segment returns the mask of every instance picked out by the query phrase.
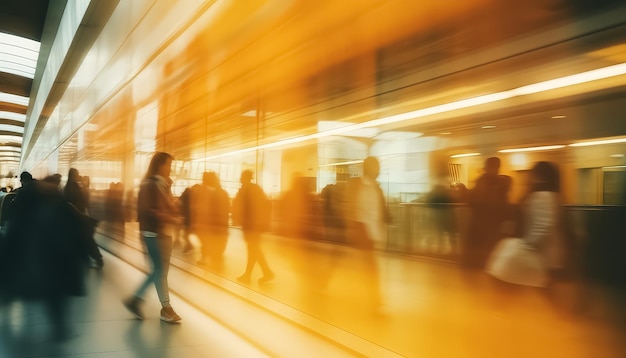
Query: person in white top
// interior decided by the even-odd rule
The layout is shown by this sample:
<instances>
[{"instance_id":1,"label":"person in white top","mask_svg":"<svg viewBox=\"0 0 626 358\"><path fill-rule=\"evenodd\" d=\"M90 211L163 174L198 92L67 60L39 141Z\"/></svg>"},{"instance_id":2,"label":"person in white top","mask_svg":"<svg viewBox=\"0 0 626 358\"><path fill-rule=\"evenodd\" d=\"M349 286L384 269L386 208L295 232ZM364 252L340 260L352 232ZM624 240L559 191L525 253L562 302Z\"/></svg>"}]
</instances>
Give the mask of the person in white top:
<instances>
[{"instance_id":1,"label":"person in white top","mask_svg":"<svg viewBox=\"0 0 626 358\"><path fill-rule=\"evenodd\" d=\"M530 172L531 188L522 205L524 224L522 236L526 243L539 251L543 258L546 269L554 276L565 267L565 256L566 252L561 220L560 176L558 168L552 163L541 161L535 164Z\"/></svg>"},{"instance_id":2,"label":"person in white top","mask_svg":"<svg viewBox=\"0 0 626 358\"><path fill-rule=\"evenodd\" d=\"M382 296L380 290L379 275L376 257L375 248L384 246L386 242L386 229L390 219L382 189L376 180L380 172L380 165L378 159L371 157L364 159L363 168L363 176L350 179L347 184L346 208L347 238L348 244L359 250L356 256L360 256L363 265L361 272L363 274L366 303L373 312L378 312L382 304Z\"/></svg>"}]
</instances>

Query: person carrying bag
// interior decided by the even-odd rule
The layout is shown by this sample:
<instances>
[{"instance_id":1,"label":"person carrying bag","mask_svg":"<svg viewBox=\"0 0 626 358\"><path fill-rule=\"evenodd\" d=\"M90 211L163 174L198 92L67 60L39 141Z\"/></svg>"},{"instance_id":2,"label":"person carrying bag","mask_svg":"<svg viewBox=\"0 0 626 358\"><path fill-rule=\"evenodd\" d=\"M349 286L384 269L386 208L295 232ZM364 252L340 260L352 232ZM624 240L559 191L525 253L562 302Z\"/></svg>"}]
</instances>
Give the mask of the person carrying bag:
<instances>
[{"instance_id":1,"label":"person carrying bag","mask_svg":"<svg viewBox=\"0 0 626 358\"><path fill-rule=\"evenodd\" d=\"M559 172L557 167L551 163L542 161L535 164L530 173L531 190L522 204L522 209L524 220L523 232L520 238L511 237L503 239L496 245L487 262L486 273L502 281L518 285L537 287L547 287L554 277L559 277L566 265L566 254L564 238L561 222Z\"/></svg>"}]
</instances>

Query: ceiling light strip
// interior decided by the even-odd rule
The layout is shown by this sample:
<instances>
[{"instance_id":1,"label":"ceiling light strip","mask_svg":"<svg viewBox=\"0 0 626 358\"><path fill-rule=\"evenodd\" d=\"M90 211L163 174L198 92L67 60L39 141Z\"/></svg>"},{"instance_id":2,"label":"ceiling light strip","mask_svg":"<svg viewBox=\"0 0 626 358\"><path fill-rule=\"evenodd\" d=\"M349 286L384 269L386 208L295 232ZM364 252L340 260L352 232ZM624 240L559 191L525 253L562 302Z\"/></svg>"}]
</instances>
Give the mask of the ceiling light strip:
<instances>
[{"instance_id":1,"label":"ceiling light strip","mask_svg":"<svg viewBox=\"0 0 626 358\"><path fill-rule=\"evenodd\" d=\"M622 137L624 138L617 138L602 140L588 141L569 144L569 146L575 147L586 146L600 145L611 144L626 143L626 137Z\"/></svg>"},{"instance_id":2,"label":"ceiling light strip","mask_svg":"<svg viewBox=\"0 0 626 358\"><path fill-rule=\"evenodd\" d=\"M341 134L361 128L373 127L405 121L477 106L496 102L515 97L539 93L607 78L620 76L626 74L626 63L614 65L559 78L519 87L510 90L474 97L390 116L320 132L286 139L270 143L192 160L196 162L209 160L266 149L297 143L328 136Z\"/></svg>"},{"instance_id":3,"label":"ceiling light strip","mask_svg":"<svg viewBox=\"0 0 626 358\"><path fill-rule=\"evenodd\" d=\"M28 97L18 96L20 95L11 94L3 92L0 92L0 102L10 103L27 107L29 104L30 99Z\"/></svg>"},{"instance_id":4,"label":"ceiling light strip","mask_svg":"<svg viewBox=\"0 0 626 358\"><path fill-rule=\"evenodd\" d=\"M4 151L2 152L8 151L21 152L21 148L17 147L9 146L0 146L0 151Z\"/></svg>"},{"instance_id":5,"label":"ceiling light strip","mask_svg":"<svg viewBox=\"0 0 626 358\"><path fill-rule=\"evenodd\" d=\"M0 124L0 131L6 131L13 132L17 134L23 134L24 130L24 127L22 126L13 125L5 124Z\"/></svg>"},{"instance_id":6,"label":"ceiling light strip","mask_svg":"<svg viewBox=\"0 0 626 358\"><path fill-rule=\"evenodd\" d=\"M14 143L21 144L23 139L21 136L11 135L0 135L0 143Z\"/></svg>"},{"instance_id":7,"label":"ceiling light strip","mask_svg":"<svg viewBox=\"0 0 626 358\"><path fill-rule=\"evenodd\" d=\"M29 39L5 33L0 33L0 72L8 73L31 79L33 79L35 73L37 61L40 49L40 43Z\"/></svg>"},{"instance_id":8,"label":"ceiling light strip","mask_svg":"<svg viewBox=\"0 0 626 358\"><path fill-rule=\"evenodd\" d=\"M504 153L512 153L521 152L540 151L551 150L560 149L565 147L565 145L552 145L548 146L541 146L533 147L517 148L500 150L497 152Z\"/></svg>"},{"instance_id":9,"label":"ceiling light strip","mask_svg":"<svg viewBox=\"0 0 626 358\"><path fill-rule=\"evenodd\" d=\"M35 41L24 37L17 36L2 32L0 32L0 44L14 47L36 52L37 54L40 50L40 42Z\"/></svg>"},{"instance_id":10,"label":"ceiling light strip","mask_svg":"<svg viewBox=\"0 0 626 358\"><path fill-rule=\"evenodd\" d=\"M5 119L18 121L24 123L26 119L26 115L18 113L6 111L0 111L0 119Z\"/></svg>"},{"instance_id":11,"label":"ceiling light strip","mask_svg":"<svg viewBox=\"0 0 626 358\"><path fill-rule=\"evenodd\" d=\"M467 157L478 156L482 154L480 153L465 153L463 154L459 154L449 156L452 158L460 158Z\"/></svg>"},{"instance_id":12,"label":"ceiling light strip","mask_svg":"<svg viewBox=\"0 0 626 358\"><path fill-rule=\"evenodd\" d=\"M336 163L324 164L318 166L320 167L327 167L334 166L347 165L358 164L363 163L363 160L355 160L353 161L349 161Z\"/></svg>"}]
</instances>

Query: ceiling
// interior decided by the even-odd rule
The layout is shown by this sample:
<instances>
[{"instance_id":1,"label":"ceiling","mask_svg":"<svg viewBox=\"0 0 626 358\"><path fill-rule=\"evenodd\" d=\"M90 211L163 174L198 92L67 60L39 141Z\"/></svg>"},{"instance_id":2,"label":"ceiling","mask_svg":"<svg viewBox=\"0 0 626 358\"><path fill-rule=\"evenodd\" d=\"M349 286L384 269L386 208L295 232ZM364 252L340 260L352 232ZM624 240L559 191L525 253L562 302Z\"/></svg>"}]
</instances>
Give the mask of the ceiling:
<instances>
[{"instance_id":1,"label":"ceiling","mask_svg":"<svg viewBox=\"0 0 626 358\"><path fill-rule=\"evenodd\" d=\"M4 177L10 173L15 174L20 160L25 119L28 107L28 97L30 96L40 43L44 32L44 25L50 0L0 0L0 176ZM19 39L26 40L26 45L30 44L34 46L22 53L24 44ZM32 55L34 60L27 58ZM32 68L28 65L32 62Z\"/></svg>"}]
</instances>

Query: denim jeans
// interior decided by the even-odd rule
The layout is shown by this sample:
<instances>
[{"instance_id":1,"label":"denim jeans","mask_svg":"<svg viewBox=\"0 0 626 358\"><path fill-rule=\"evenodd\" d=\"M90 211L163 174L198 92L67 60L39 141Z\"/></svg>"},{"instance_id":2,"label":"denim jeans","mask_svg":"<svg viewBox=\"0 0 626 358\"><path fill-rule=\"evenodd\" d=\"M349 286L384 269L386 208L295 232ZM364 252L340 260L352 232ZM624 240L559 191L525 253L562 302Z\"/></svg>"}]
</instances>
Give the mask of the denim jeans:
<instances>
[{"instance_id":1,"label":"denim jeans","mask_svg":"<svg viewBox=\"0 0 626 358\"><path fill-rule=\"evenodd\" d=\"M172 242L171 237L164 235L160 235L156 237L143 236L144 241L151 264L151 271L136 292L134 297L142 298L150 285L154 283L161 305L164 307L170 306L169 290L167 278L170 264L170 258L172 250Z\"/></svg>"}]
</instances>

